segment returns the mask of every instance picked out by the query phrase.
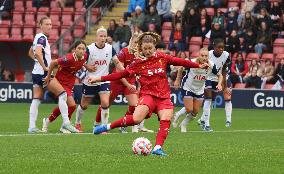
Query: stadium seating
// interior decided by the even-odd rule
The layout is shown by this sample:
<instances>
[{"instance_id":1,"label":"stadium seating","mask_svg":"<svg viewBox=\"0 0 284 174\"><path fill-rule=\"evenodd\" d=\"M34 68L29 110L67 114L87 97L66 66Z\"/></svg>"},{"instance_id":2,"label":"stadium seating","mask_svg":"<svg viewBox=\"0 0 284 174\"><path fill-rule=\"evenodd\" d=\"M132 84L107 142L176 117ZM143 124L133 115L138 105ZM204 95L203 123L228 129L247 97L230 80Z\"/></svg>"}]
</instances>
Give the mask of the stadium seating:
<instances>
[{"instance_id":1,"label":"stadium seating","mask_svg":"<svg viewBox=\"0 0 284 174\"><path fill-rule=\"evenodd\" d=\"M264 53L261 58L262 60L271 59L269 60L274 61L274 55L271 53Z\"/></svg>"},{"instance_id":2,"label":"stadium seating","mask_svg":"<svg viewBox=\"0 0 284 174\"><path fill-rule=\"evenodd\" d=\"M260 57L259 56L257 53L249 53L246 58L246 60L250 60L254 59L259 60Z\"/></svg>"}]
</instances>

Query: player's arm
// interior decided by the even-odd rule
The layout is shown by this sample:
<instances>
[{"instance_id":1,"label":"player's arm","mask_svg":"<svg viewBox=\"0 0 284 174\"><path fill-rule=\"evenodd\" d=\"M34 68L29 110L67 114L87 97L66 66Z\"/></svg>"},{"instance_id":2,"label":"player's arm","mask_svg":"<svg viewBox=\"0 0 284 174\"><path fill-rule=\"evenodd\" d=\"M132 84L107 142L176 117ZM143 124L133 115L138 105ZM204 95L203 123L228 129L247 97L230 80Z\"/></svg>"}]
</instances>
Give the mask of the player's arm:
<instances>
[{"instance_id":1,"label":"player's arm","mask_svg":"<svg viewBox=\"0 0 284 174\"><path fill-rule=\"evenodd\" d=\"M122 63L121 63L116 55L114 55L112 61L113 59L113 63L114 63L117 70L120 71L124 70L126 68L124 68Z\"/></svg>"},{"instance_id":2,"label":"player's arm","mask_svg":"<svg viewBox=\"0 0 284 174\"><path fill-rule=\"evenodd\" d=\"M35 53L35 57L38 61L39 63L42 67L44 71L48 71L48 67L45 66L43 58L42 50L42 46L36 46Z\"/></svg>"},{"instance_id":3,"label":"player's arm","mask_svg":"<svg viewBox=\"0 0 284 174\"><path fill-rule=\"evenodd\" d=\"M44 78L44 83L48 83L50 81L51 75L54 69L58 64L58 59L54 59L56 60L52 60L49 67L47 76Z\"/></svg>"},{"instance_id":4,"label":"player's arm","mask_svg":"<svg viewBox=\"0 0 284 174\"><path fill-rule=\"evenodd\" d=\"M34 60L35 58L32 48L31 46L28 52L28 56L32 59Z\"/></svg>"},{"instance_id":5,"label":"player's arm","mask_svg":"<svg viewBox=\"0 0 284 174\"><path fill-rule=\"evenodd\" d=\"M88 83L92 84L93 83L100 82L109 81L113 81L118 80L122 78L130 75L130 72L126 70L125 70L115 73L110 74L106 76L96 77L90 77L89 76Z\"/></svg>"},{"instance_id":6,"label":"player's arm","mask_svg":"<svg viewBox=\"0 0 284 174\"><path fill-rule=\"evenodd\" d=\"M183 67L179 67L177 72L177 76L175 82L174 83L174 87L176 90L180 87L180 83L182 78L183 69L185 69Z\"/></svg>"},{"instance_id":7,"label":"player's arm","mask_svg":"<svg viewBox=\"0 0 284 174\"><path fill-rule=\"evenodd\" d=\"M124 86L126 86L131 92L135 92L136 90L136 86L131 84L124 78L120 79L120 80ZM124 63L120 62L123 67L124 67ZM117 71L119 72L118 68Z\"/></svg>"},{"instance_id":8,"label":"player's arm","mask_svg":"<svg viewBox=\"0 0 284 174\"><path fill-rule=\"evenodd\" d=\"M207 69L209 65L207 63L201 64L196 63L189 60L181 59L183 58L178 58L167 55L168 57L169 64L177 66L182 66L188 68L198 68Z\"/></svg>"}]
</instances>

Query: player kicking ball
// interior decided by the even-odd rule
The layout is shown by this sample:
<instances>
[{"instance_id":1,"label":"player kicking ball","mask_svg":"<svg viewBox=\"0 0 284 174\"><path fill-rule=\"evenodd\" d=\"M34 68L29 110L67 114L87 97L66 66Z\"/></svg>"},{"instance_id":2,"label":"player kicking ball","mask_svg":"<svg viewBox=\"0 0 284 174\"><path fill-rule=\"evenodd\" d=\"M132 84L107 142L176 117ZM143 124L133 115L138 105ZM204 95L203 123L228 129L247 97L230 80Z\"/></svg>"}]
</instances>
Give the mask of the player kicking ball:
<instances>
[{"instance_id":1,"label":"player kicking ball","mask_svg":"<svg viewBox=\"0 0 284 174\"><path fill-rule=\"evenodd\" d=\"M187 132L187 126L191 120L195 119L202 105L204 97L204 94L205 82L208 78L208 77L211 73L218 76L218 83L216 87L218 91L222 91L222 76L220 71L219 73L215 65L214 65L212 61L208 60L208 49L206 48L202 48L199 52L199 57L197 58L192 61L201 64L208 63L210 68L206 69L192 68L185 70L187 71L185 76L184 76L182 80L181 87L186 115L184 119L180 124L181 132ZM181 79L183 70L183 68L179 68L176 81L175 84L180 84ZM180 115L175 115L173 119L173 127L177 127L178 123L178 120Z\"/></svg>"},{"instance_id":2,"label":"player kicking ball","mask_svg":"<svg viewBox=\"0 0 284 174\"><path fill-rule=\"evenodd\" d=\"M151 154L165 156L167 154L161 149L168 135L173 114L173 109L174 107L170 99L170 89L166 73L166 69L167 65L173 65L182 66L190 68L207 68L209 64L200 64L179 58L175 58L169 55L156 51L155 45L159 42L160 38L158 34L151 32L145 32L137 37L137 43L138 43L135 61L128 67L124 70L107 76L97 77L92 77L88 79L88 83L93 83L110 80L110 81L117 80L124 77L135 76L133 75L139 76L139 83L141 84L140 95L137 105L133 114L125 116L109 124L101 125L94 128L93 133L98 134L119 127L124 127L136 125L146 118L151 118L152 113L156 113L158 116L160 124L159 129L157 133L155 146Z\"/></svg>"}]
</instances>

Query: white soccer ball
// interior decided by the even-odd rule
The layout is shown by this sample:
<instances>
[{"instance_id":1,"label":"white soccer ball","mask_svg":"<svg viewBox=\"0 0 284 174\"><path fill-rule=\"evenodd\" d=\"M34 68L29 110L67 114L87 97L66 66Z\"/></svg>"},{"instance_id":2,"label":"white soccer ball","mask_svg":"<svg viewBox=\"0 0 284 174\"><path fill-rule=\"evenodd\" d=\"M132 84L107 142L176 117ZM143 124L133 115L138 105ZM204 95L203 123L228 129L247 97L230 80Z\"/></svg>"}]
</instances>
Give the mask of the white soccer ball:
<instances>
[{"instance_id":1,"label":"white soccer ball","mask_svg":"<svg viewBox=\"0 0 284 174\"><path fill-rule=\"evenodd\" d=\"M143 155L145 156L150 154L152 150L152 146L151 142L146 138L144 137L140 137L138 138L133 141L132 148L134 154L139 155Z\"/></svg>"}]
</instances>

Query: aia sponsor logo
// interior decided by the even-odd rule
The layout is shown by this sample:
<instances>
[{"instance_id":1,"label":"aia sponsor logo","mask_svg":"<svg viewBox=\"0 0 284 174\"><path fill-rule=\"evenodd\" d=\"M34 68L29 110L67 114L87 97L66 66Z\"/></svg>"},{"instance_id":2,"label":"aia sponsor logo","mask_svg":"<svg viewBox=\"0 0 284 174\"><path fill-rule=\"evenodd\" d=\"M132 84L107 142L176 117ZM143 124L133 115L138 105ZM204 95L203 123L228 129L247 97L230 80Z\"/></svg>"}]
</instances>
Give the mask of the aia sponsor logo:
<instances>
[{"instance_id":1,"label":"aia sponsor logo","mask_svg":"<svg viewBox=\"0 0 284 174\"><path fill-rule=\"evenodd\" d=\"M96 60L94 64L98 66L100 66L107 65L107 61L105 60Z\"/></svg>"},{"instance_id":2,"label":"aia sponsor logo","mask_svg":"<svg viewBox=\"0 0 284 174\"><path fill-rule=\"evenodd\" d=\"M207 78L203 75L195 75L194 78L194 80L205 81L206 79Z\"/></svg>"}]
</instances>

